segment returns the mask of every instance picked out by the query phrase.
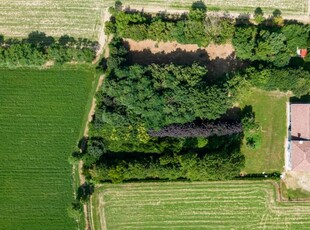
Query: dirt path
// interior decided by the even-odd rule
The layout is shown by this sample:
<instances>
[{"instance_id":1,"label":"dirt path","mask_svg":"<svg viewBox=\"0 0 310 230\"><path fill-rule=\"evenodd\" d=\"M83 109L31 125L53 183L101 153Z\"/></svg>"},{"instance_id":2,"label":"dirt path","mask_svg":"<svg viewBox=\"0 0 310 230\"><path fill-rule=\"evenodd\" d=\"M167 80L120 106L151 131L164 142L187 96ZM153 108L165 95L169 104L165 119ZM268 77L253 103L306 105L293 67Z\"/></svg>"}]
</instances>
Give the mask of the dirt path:
<instances>
[{"instance_id":1,"label":"dirt path","mask_svg":"<svg viewBox=\"0 0 310 230\"><path fill-rule=\"evenodd\" d=\"M144 7L132 6L129 8L137 10L143 10L144 12L153 13L164 12L172 14L179 14L186 13L189 11L187 10L183 10L169 9L165 6L161 7L154 7L150 8ZM243 13L233 12L219 11L217 12L207 12L208 16L218 16L222 17L237 18L241 16L239 15L243 15L252 19L254 18L254 14L252 13ZM307 14L295 15L282 15L283 18L289 20L295 20L306 23L310 23L310 0L308 0L308 12ZM269 15L266 14L265 17L272 16L271 14ZM123 6L126 7L126 6L127 5Z\"/></svg>"},{"instance_id":2,"label":"dirt path","mask_svg":"<svg viewBox=\"0 0 310 230\"><path fill-rule=\"evenodd\" d=\"M92 104L89 112L87 121L83 135L84 136L84 140L87 140L89 128L88 129L89 124L92 120L92 118L95 112L96 105L96 101L95 97L93 97L92 102ZM84 203L83 208L85 220L86 227L85 225L85 230L90 230L92 229L90 224L88 212L87 204L85 204ZM83 174L83 162L81 159L78 166L80 185L82 185L86 182L85 177ZM99 78L98 84L97 85L96 92L98 91L102 84L104 79L104 75L101 75ZM86 146L86 143L83 143L81 149L81 151L84 151Z\"/></svg>"},{"instance_id":3,"label":"dirt path","mask_svg":"<svg viewBox=\"0 0 310 230\"><path fill-rule=\"evenodd\" d=\"M100 46L96 54L96 58L94 59L92 63L94 64L98 62L102 53L104 50L106 46L108 37L106 35L104 31L105 26L105 22L109 21L109 20L111 16L109 12L107 7L102 14L102 17L101 22L102 26L100 28L98 41Z\"/></svg>"},{"instance_id":4,"label":"dirt path","mask_svg":"<svg viewBox=\"0 0 310 230\"><path fill-rule=\"evenodd\" d=\"M102 195L99 199L99 208L98 206L100 215L101 219L100 217L101 230L107 230L106 221L104 209L104 202L103 197Z\"/></svg>"}]
</instances>

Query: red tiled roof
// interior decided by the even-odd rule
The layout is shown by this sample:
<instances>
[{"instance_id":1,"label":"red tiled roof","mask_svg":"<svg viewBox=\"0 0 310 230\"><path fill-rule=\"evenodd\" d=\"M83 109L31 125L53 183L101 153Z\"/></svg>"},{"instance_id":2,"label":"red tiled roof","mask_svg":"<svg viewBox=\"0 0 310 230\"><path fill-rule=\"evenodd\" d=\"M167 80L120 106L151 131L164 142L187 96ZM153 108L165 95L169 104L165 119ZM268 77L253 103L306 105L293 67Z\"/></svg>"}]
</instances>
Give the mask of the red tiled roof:
<instances>
[{"instance_id":1,"label":"red tiled roof","mask_svg":"<svg viewBox=\"0 0 310 230\"><path fill-rule=\"evenodd\" d=\"M297 138L302 139L306 139L310 140L310 104L291 104L291 133L292 139L296 139Z\"/></svg>"},{"instance_id":2,"label":"red tiled roof","mask_svg":"<svg viewBox=\"0 0 310 230\"><path fill-rule=\"evenodd\" d=\"M310 172L310 104L291 104L291 135L292 139L291 144L291 169L294 171Z\"/></svg>"},{"instance_id":3,"label":"red tiled roof","mask_svg":"<svg viewBox=\"0 0 310 230\"><path fill-rule=\"evenodd\" d=\"M310 172L310 141L292 141L291 150L292 154L291 155L291 162L292 170L295 171Z\"/></svg>"},{"instance_id":4,"label":"red tiled roof","mask_svg":"<svg viewBox=\"0 0 310 230\"><path fill-rule=\"evenodd\" d=\"M304 58L307 56L307 49L301 49L300 54L301 57Z\"/></svg>"}]
</instances>

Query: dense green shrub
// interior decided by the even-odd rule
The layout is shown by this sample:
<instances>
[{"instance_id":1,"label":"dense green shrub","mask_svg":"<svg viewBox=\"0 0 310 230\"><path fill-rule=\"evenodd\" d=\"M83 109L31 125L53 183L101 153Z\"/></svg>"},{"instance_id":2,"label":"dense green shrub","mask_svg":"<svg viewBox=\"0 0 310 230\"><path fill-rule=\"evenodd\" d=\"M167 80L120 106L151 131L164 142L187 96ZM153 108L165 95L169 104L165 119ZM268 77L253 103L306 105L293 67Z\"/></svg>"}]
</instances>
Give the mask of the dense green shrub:
<instances>
[{"instance_id":1,"label":"dense green shrub","mask_svg":"<svg viewBox=\"0 0 310 230\"><path fill-rule=\"evenodd\" d=\"M120 37L129 38L136 40L151 39L157 41L176 41L185 44L197 44L200 46L207 46L210 42L223 43L231 39L234 30L234 26L232 20L219 20L215 17L208 17L206 20L206 8L200 8L192 7L190 11L187 15L178 16L174 15L158 15L154 17L150 15L140 12L128 12L116 10L111 11L113 15L112 20L106 23L106 30L107 34L115 34ZM216 21L219 23L212 23Z\"/></svg>"},{"instance_id":2,"label":"dense green shrub","mask_svg":"<svg viewBox=\"0 0 310 230\"><path fill-rule=\"evenodd\" d=\"M308 71L301 69L284 68L286 69L267 68L265 67L261 69L249 68L246 73L249 77L252 84L257 87L267 90L279 90L284 92L291 91L293 92L295 96L299 97L303 95L306 95L310 93L310 74Z\"/></svg>"},{"instance_id":3,"label":"dense green shrub","mask_svg":"<svg viewBox=\"0 0 310 230\"><path fill-rule=\"evenodd\" d=\"M275 32L271 32L268 30L260 30L255 26L246 26L242 25L237 27L233 39L233 43L236 50L237 56L242 59L247 59L253 61L264 61L273 63L276 66L280 67L288 65L291 57L289 51L287 47L287 39L284 34Z\"/></svg>"},{"instance_id":4,"label":"dense green shrub","mask_svg":"<svg viewBox=\"0 0 310 230\"><path fill-rule=\"evenodd\" d=\"M203 180L224 180L231 179L239 175L240 170L244 165L244 157L239 150L239 146L240 136L236 135L228 138L217 140L220 149L205 149L208 153L204 152L200 153L189 152L180 154L175 153L171 154L166 153L159 156L146 156L135 159L132 157L126 160L118 158L117 155L112 156L108 156L102 160L102 164L99 165L90 170L93 179L98 182L107 181L111 181L115 183L119 183L123 181L144 179L167 179L172 180L184 178L192 181ZM214 147L216 147L214 143L209 143ZM226 144L222 143L226 140Z\"/></svg>"}]
</instances>

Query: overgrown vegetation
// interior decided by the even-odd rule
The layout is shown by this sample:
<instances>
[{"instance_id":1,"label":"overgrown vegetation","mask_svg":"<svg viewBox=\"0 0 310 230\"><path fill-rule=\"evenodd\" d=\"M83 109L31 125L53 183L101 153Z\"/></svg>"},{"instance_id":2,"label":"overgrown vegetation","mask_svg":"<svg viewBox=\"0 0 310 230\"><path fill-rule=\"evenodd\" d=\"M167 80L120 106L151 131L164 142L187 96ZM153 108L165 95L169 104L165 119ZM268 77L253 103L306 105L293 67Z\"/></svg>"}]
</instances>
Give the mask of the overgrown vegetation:
<instances>
[{"instance_id":1,"label":"overgrown vegetation","mask_svg":"<svg viewBox=\"0 0 310 230\"><path fill-rule=\"evenodd\" d=\"M115 38L110 44L110 56L107 62L109 74L97 96L98 105L93 121L90 127L90 138L86 153L83 157L87 170L95 181L109 181L118 182L136 179L176 179L183 178L191 180L206 180L229 179L237 176L243 165L244 158L240 152L240 146L242 139L242 130L240 126L235 126L236 131L225 133L228 129L229 123L217 123L225 136L207 138L202 135L193 133L189 138L167 137L153 137L149 135L150 130L159 130L169 125L193 122L198 119L216 121L232 106L233 96L228 94L232 87L220 83L216 84L208 80L206 68L196 65L191 66L163 65L152 65L145 67L138 65L129 65L126 61L127 51L124 47L121 39ZM96 162L96 167L92 166Z\"/></svg>"}]
</instances>

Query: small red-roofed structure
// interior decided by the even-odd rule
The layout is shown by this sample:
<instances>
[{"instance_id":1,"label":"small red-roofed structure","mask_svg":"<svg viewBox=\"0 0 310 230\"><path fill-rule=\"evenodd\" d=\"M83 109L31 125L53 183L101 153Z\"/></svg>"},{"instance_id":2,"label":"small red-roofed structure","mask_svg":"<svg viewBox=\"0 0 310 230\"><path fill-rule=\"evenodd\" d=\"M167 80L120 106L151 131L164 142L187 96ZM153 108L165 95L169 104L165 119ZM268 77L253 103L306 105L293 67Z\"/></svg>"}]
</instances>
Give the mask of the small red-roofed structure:
<instances>
[{"instance_id":1,"label":"small red-roofed structure","mask_svg":"<svg viewBox=\"0 0 310 230\"><path fill-rule=\"evenodd\" d=\"M308 52L307 49L301 49L297 48L297 52L298 56L302 57L300 58L305 58L306 57Z\"/></svg>"},{"instance_id":2,"label":"small red-roofed structure","mask_svg":"<svg viewBox=\"0 0 310 230\"><path fill-rule=\"evenodd\" d=\"M307 55L307 49L301 49L301 54L299 55L303 58L305 58Z\"/></svg>"}]
</instances>

